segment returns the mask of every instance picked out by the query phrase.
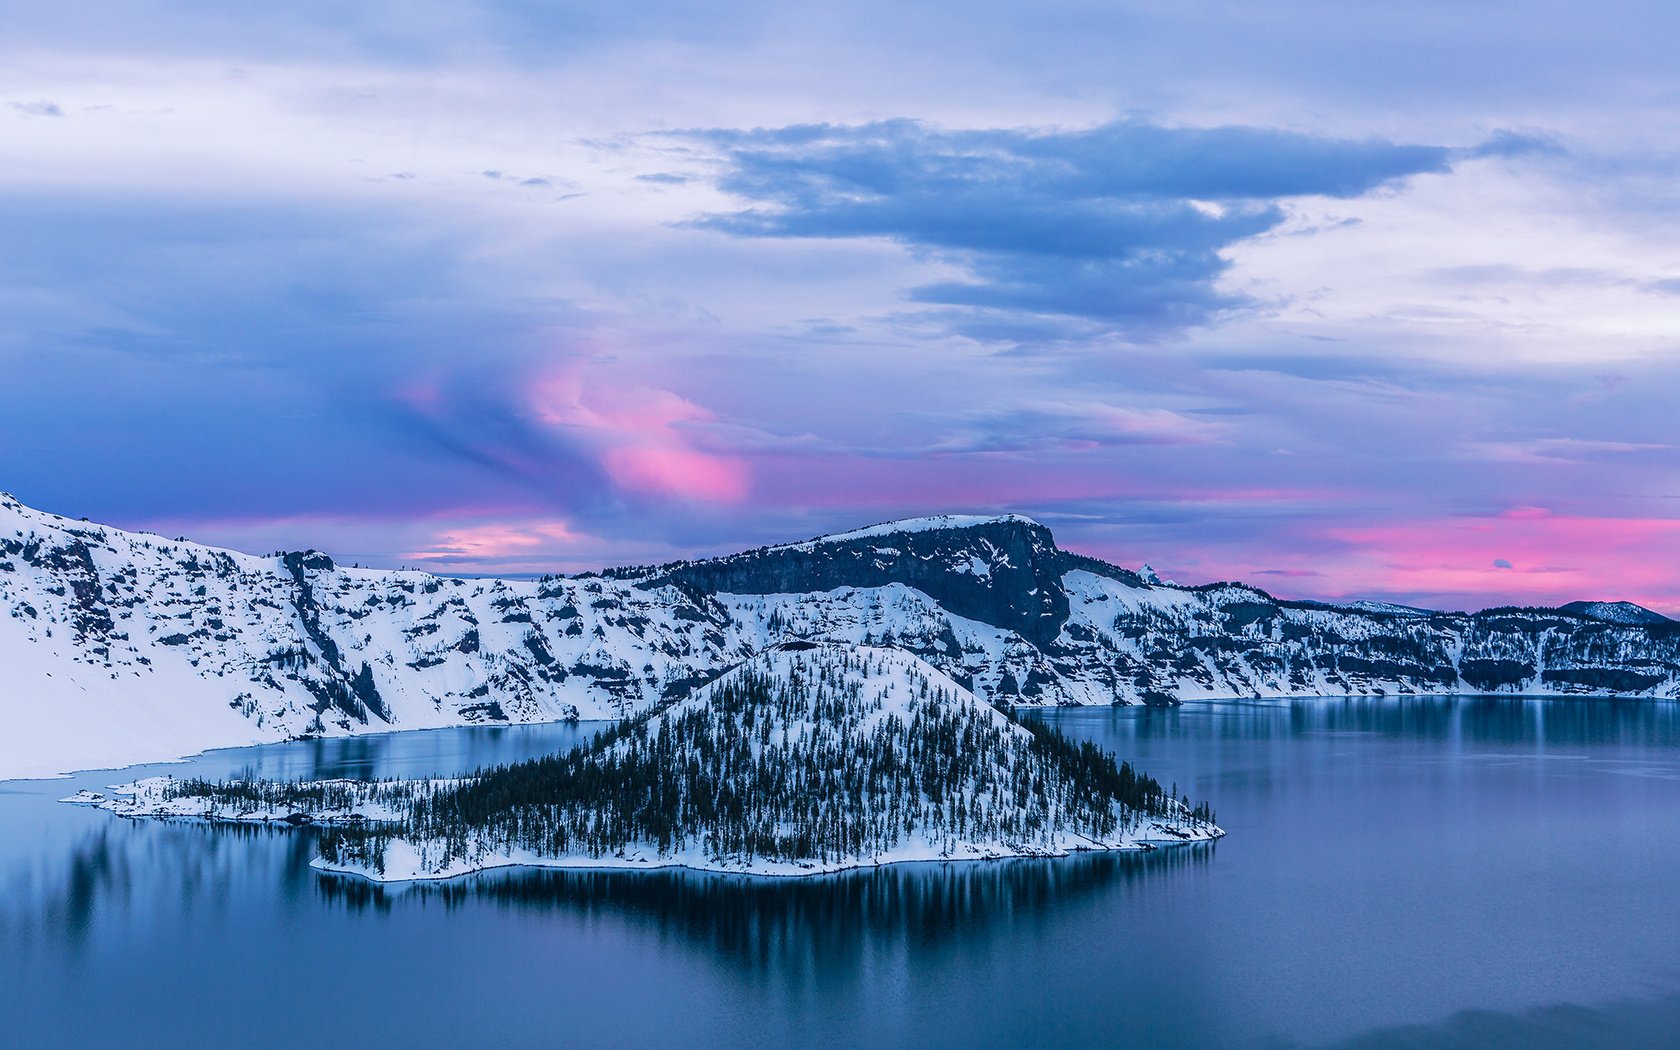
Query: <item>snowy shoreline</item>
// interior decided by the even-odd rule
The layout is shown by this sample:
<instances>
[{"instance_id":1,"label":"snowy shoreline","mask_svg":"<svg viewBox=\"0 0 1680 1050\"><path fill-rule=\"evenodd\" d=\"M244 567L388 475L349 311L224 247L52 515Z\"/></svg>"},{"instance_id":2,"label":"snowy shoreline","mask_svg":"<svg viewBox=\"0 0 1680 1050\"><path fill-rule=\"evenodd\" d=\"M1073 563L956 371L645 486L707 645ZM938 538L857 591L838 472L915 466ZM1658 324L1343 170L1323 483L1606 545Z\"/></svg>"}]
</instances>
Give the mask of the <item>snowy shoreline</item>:
<instances>
[{"instance_id":1,"label":"snowy shoreline","mask_svg":"<svg viewBox=\"0 0 1680 1050\"><path fill-rule=\"evenodd\" d=\"M358 867L333 865L316 857L309 865L322 875L352 877L382 886L448 882L484 873L524 869L621 872L684 871L710 875L728 875L770 880L816 878L855 871L914 864L968 864L1016 860L1051 860L1102 853L1143 853L1213 842L1225 836L1222 830L1217 834L1191 836L1183 839L1135 840L1122 844L1073 847L1057 851L978 850L950 855L894 855L823 865L765 865L737 866L675 858L612 857L608 858L492 858L488 862L444 873L382 874Z\"/></svg>"},{"instance_id":2,"label":"snowy shoreline","mask_svg":"<svg viewBox=\"0 0 1680 1050\"><path fill-rule=\"evenodd\" d=\"M334 864L316 856L309 865L323 875L350 876L381 885L449 881L485 872L515 868L608 871L682 870L775 879L815 877L906 863L962 863L1018 859L1052 859L1091 853L1118 852L1134 853L1214 841L1226 835L1222 829L1188 825L1181 829L1169 820L1150 817L1138 831L1105 841L1070 832L1052 849L1005 843L957 843L949 852L939 852L920 842L878 855L826 862L777 862L711 857L699 848L666 855L638 850L629 854L597 857L579 853L553 857L524 852L505 854L489 852L435 869L424 864L421 852L404 839L394 839L387 848L383 873L362 865ZM373 802L363 801L351 812L305 813L269 807L226 810L200 797L163 798L166 789L177 781L163 775L109 787L104 791L82 790L59 801L94 808L127 818L174 820L211 824L259 825L285 829L309 827L365 827L393 821L396 815ZM376 786L379 782L334 779L314 783L353 792ZM429 783L442 788L455 781L437 780Z\"/></svg>"}]
</instances>

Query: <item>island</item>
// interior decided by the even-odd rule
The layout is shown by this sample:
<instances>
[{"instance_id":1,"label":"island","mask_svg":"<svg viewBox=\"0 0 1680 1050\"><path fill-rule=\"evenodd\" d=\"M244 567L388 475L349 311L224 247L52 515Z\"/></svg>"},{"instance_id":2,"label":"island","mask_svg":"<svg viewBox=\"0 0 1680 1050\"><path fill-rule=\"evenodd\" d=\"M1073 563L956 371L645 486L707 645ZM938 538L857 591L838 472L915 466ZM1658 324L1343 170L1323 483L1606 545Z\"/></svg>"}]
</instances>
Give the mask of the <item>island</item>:
<instances>
[{"instance_id":1,"label":"island","mask_svg":"<svg viewBox=\"0 0 1680 1050\"><path fill-rule=\"evenodd\" d=\"M890 647L789 642L772 647L676 700L617 723L571 751L449 779L284 781L153 778L65 799L131 817L304 824L318 829L317 868L385 882L448 878L502 866L649 868L671 866L775 876L811 875L896 862L1058 856L1089 850L1140 850L1222 837L1208 804L1194 805L1090 743L1075 743L1050 726L994 706L912 654Z\"/></svg>"}]
</instances>

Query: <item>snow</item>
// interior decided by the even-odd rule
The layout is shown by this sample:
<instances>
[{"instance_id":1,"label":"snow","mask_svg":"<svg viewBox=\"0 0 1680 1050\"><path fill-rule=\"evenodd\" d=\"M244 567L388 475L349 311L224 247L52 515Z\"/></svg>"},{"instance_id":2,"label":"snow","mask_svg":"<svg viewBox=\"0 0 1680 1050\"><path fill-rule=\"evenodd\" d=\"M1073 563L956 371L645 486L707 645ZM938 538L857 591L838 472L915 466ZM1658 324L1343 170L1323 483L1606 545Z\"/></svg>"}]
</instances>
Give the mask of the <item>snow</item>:
<instances>
[{"instance_id":1,"label":"snow","mask_svg":"<svg viewBox=\"0 0 1680 1050\"><path fill-rule=\"evenodd\" d=\"M1629 601L1576 601L1563 606L1564 610L1603 622L1628 625L1662 623L1673 622L1660 614Z\"/></svg>"},{"instance_id":2,"label":"snow","mask_svg":"<svg viewBox=\"0 0 1680 1050\"><path fill-rule=\"evenodd\" d=\"M1223 627L1223 609L1271 604L1263 593L1237 584L1199 590L1132 586L1082 569L1062 574L1071 614L1052 650L1041 649L1006 629L955 615L921 590L900 583L785 594L692 596L637 575L542 580L446 579L424 573L320 567L304 570L302 587L285 562L63 518L0 497L0 779L168 760L216 747L395 730L628 716L787 638L811 638L904 646L992 698L1010 681L1033 689L1007 700L1039 704L1135 703L1150 693L1180 698L1473 690L1461 680L1423 683L1327 675L1327 657L1402 634L1455 671L1463 659L1522 659L1538 667L1569 667L1568 638L1558 633L1489 635L1460 615L1395 616L1391 607L1291 607L1258 622ZM1657 668L1663 678L1639 695L1680 697L1675 646L1636 626L1593 626L1592 657L1613 668ZM1008 562L978 534L928 555L949 572L1003 586ZM1005 523L1032 524L1021 516L946 515L886 523L793 546ZM381 710L322 702L363 673ZM1195 640L1216 632L1239 645L1216 661ZM1546 691L1538 672L1522 691ZM910 543L876 546L882 557Z\"/></svg>"},{"instance_id":3,"label":"snow","mask_svg":"<svg viewBox=\"0 0 1680 1050\"><path fill-rule=\"evenodd\" d=\"M349 874L384 883L456 878L469 873L510 866L600 869L652 869L672 867L776 877L807 876L896 863L1060 856L1092 850L1139 850L1221 837L1223 830L1182 818L1138 816L1134 823L1122 823L1115 834L1101 839L1066 830L1047 843L996 841L951 841L921 833L906 836L894 849L822 862L715 856L700 845L660 853L645 845L614 856L594 856L581 852L550 856L519 850L501 852L480 847L444 863L433 846L396 837L385 848L382 870L315 859L318 870ZM930 691L1025 740L1031 735L947 675L911 655L895 649L830 645L810 650L771 650L752 659L734 672L661 711L648 724L649 735L656 735L665 720L711 703L711 697L746 666L785 680L796 673L809 677L825 666L832 674L839 658L852 661L846 673L874 703L865 729L893 717L906 721L917 698ZM296 811L288 807L225 808L202 797L166 797L176 785L172 777L152 777L99 792L82 791L62 801L96 807L121 816L273 824L285 823ZM320 781L346 790L351 800L339 809L310 812L311 824L361 825L396 819L397 815L375 799L380 782ZM782 725L790 738L804 739L813 724L794 722ZM456 782L436 779L423 783L435 790Z\"/></svg>"},{"instance_id":4,"label":"snow","mask_svg":"<svg viewBox=\"0 0 1680 1050\"><path fill-rule=\"evenodd\" d=\"M863 539L878 538L901 534L912 534L936 531L967 529L998 524L1015 524L1033 527L1042 527L1033 519L1017 514L989 515L956 515L952 514L900 519L845 532L825 535L805 542L775 546L769 550L811 549L818 545L848 542Z\"/></svg>"},{"instance_id":5,"label":"snow","mask_svg":"<svg viewBox=\"0 0 1680 1050\"><path fill-rule=\"evenodd\" d=\"M111 786L103 792L84 790L59 801L70 804L91 806L125 817L146 817L168 819L197 819L228 823L278 824L299 810L292 807L256 806L232 809L218 806L203 797L191 796L166 797L177 782L173 776L159 776ZM311 819L316 824L361 824L365 822L397 819L398 813L367 797L378 782L334 779L314 783L341 787L360 797L353 808L341 811L325 811ZM431 783L444 787L454 781L440 780Z\"/></svg>"},{"instance_id":6,"label":"snow","mask_svg":"<svg viewBox=\"0 0 1680 1050\"><path fill-rule=\"evenodd\" d=\"M1384 615L1415 617L1426 617L1432 614L1430 610L1393 603L1370 600L1359 600L1340 606L1344 608Z\"/></svg>"},{"instance_id":7,"label":"snow","mask_svg":"<svg viewBox=\"0 0 1680 1050\"><path fill-rule=\"evenodd\" d=\"M782 862L759 859L749 862L714 857L697 848L662 854L633 849L620 856L594 857L581 853L552 858L525 851L485 853L469 861L458 861L442 867L429 866L413 843L395 838L387 848L383 873L359 866L333 864L316 857L310 865L323 872L355 876L377 883L402 883L450 880L485 871L514 867L586 870L642 870L681 869L772 878L807 877L907 863L986 861L1016 858L1050 858L1097 851L1139 851L1208 841L1216 837L1203 832L1180 832L1166 824L1149 821L1142 837L1130 835L1108 841L1071 835L1051 849L1023 845L959 843L947 850L924 842L908 843L889 851L837 861Z\"/></svg>"}]
</instances>

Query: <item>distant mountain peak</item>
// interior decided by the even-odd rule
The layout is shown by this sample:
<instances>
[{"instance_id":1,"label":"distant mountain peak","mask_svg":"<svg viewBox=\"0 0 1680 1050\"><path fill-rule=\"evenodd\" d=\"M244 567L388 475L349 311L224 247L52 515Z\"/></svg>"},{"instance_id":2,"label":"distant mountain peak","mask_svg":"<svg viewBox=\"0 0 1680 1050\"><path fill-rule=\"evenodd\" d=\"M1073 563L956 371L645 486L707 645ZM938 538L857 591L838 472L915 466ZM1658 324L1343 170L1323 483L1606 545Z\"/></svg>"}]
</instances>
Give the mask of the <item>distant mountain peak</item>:
<instances>
[{"instance_id":1,"label":"distant mountain peak","mask_svg":"<svg viewBox=\"0 0 1680 1050\"><path fill-rule=\"evenodd\" d=\"M1673 622L1669 617L1628 601L1574 601L1561 606L1561 610L1604 622L1620 624L1657 624Z\"/></svg>"},{"instance_id":2,"label":"distant mountain peak","mask_svg":"<svg viewBox=\"0 0 1680 1050\"><path fill-rule=\"evenodd\" d=\"M1391 602L1363 599L1346 603L1344 607L1378 615L1410 617L1427 617L1433 614L1433 610Z\"/></svg>"}]
</instances>

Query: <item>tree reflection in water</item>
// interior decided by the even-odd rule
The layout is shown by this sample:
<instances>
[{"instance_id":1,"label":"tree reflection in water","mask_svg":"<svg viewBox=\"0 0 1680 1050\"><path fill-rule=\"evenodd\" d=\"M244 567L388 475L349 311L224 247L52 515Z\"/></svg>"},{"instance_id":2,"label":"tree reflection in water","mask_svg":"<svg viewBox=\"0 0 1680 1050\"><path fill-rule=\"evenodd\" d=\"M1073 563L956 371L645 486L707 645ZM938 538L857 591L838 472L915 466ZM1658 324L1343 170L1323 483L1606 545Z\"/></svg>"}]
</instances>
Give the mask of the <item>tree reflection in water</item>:
<instances>
[{"instance_id":1,"label":"tree reflection in water","mask_svg":"<svg viewBox=\"0 0 1680 1050\"><path fill-rule=\"evenodd\" d=\"M1210 862L1218 843L1191 844L1144 852L1082 854L1063 858L902 864L809 878L764 878L668 869L645 871L506 869L445 881L382 886L356 877L321 873L308 866L315 853L313 831L249 825L103 818L77 838L58 865L27 866L10 871L0 908L0 934L11 944L44 948L53 942L76 953L92 931L203 921L238 908L233 899L268 896L285 911L323 906L352 913L389 913L407 907L436 907L455 912L478 906L623 920L645 931L761 967L784 966L813 950L839 960L873 948L935 949L958 937L970 939L1040 920L1057 907Z\"/></svg>"},{"instance_id":2,"label":"tree reflection in water","mask_svg":"<svg viewBox=\"0 0 1680 1050\"><path fill-rule=\"evenodd\" d=\"M886 946L926 950L958 937L973 938L990 926L1009 927L1045 916L1053 910L1129 883L1142 883L1212 862L1216 841L1141 852L1084 854L1061 858L938 863L908 863L809 878L764 878L670 869L649 871L587 871L525 868L483 873L445 882L384 886L351 876L321 875L317 884L321 900L355 912L441 905L450 911L489 905L505 910L622 917L666 938L678 938L702 951L766 970L784 970L814 951L837 963Z\"/></svg>"}]
</instances>

